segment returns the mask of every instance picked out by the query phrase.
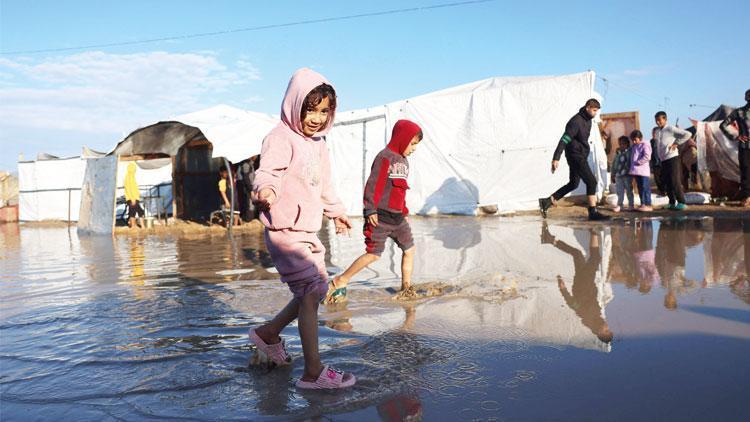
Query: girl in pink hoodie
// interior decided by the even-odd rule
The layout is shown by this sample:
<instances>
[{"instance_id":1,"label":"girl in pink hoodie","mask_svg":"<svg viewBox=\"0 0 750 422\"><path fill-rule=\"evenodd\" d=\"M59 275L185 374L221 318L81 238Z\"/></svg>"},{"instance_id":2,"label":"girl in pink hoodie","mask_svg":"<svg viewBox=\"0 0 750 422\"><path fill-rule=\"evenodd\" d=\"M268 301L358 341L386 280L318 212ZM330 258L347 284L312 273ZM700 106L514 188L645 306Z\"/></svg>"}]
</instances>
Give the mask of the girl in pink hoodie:
<instances>
[{"instance_id":1,"label":"girl in pink hoodie","mask_svg":"<svg viewBox=\"0 0 750 422\"><path fill-rule=\"evenodd\" d=\"M321 363L318 347L318 305L327 292L327 274L324 261L325 249L316 234L320 229L323 214L334 220L337 233L347 232L351 226L342 203L337 196L332 185L328 150L323 137L333 125L336 106L336 95L333 86L321 75L306 67L295 72L290 81L282 104L281 121L264 139L261 154L260 167L256 172L253 197L262 212L260 218L265 227L266 246L281 277L281 281L287 284L294 297L270 322L250 330L250 339L256 346L261 359L265 356L277 365L289 365L291 361L279 333L297 317L305 364L303 376L295 384L301 388L344 388L355 384L355 376L341 372Z\"/></svg>"}]
</instances>

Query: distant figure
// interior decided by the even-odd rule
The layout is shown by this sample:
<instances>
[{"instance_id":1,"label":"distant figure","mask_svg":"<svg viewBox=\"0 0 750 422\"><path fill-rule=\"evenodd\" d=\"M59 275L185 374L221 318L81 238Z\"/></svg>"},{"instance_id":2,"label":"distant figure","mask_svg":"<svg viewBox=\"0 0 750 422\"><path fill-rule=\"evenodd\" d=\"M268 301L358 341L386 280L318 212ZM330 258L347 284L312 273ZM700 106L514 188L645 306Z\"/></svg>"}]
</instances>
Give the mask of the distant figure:
<instances>
[{"instance_id":1,"label":"distant figure","mask_svg":"<svg viewBox=\"0 0 750 422\"><path fill-rule=\"evenodd\" d=\"M231 185L229 182L229 172L225 165L220 168L220 179L218 183L218 187L222 200L222 210L227 219L227 224L229 224L229 218L234 218L233 225L239 225L240 223L239 215L234 212L229 197L227 196L228 184L230 189L229 195L234 196L234 203L238 204L235 186Z\"/></svg>"},{"instance_id":2,"label":"distant figure","mask_svg":"<svg viewBox=\"0 0 750 422\"><path fill-rule=\"evenodd\" d=\"M659 129L656 134L656 153L658 154L661 164L661 176L664 180L664 184L669 200L669 204L666 208L672 210L683 210L687 209L682 184L682 164L679 158L678 146L685 143L691 139L692 134L686 130L673 126L667 124L667 115L665 111L660 111L655 114L655 122Z\"/></svg>"},{"instance_id":3,"label":"distant figure","mask_svg":"<svg viewBox=\"0 0 750 422\"><path fill-rule=\"evenodd\" d=\"M618 140L618 148L613 161L611 177L616 186L617 198L617 204L612 210L619 213L624 205L624 198L626 192L627 194L629 209L633 210L635 206L634 201L634 195L632 187L632 179L630 175L631 159L631 154L630 139L626 136L621 136Z\"/></svg>"},{"instance_id":4,"label":"distant figure","mask_svg":"<svg viewBox=\"0 0 750 422\"><path fill-rule=\"evenodd\" d=\"M336 389L350 387L356 383L355 376L322 364L319 350L318 333L318 308L327 291L328 277L325 262L325 248L317 235L322 225L323 215L333 219L337 233L346 233L351 227L345 207L336 194L331 176L330 158L324 137L333 125L336 107L336 94L332 85L321 75L305 67L295 72L290 81L282 104L281 121L263 140L261 165L256 174L253 197L261 212L261 221L265 227L265 242L282 282L287 284L294 298L270 321L250 329L249 336L259 352L267 356L277 365L288 365L292 362L279 335L284 328L297 319L304 361L304 370L295 385L301 389Z\"/></svg>"},{"instance_id":5,"label":"distant figure","mask_svg":"<svg viewBox=\"0 0 750 422\"><path fill-rule=\"evenodd\" d=\"M239 203L238 207L240 214L242 220L248 222L255 218L255 208L250 198L253 189L253 185L255 177L255 166L254 164L258 156L254 156L244 161L238 166L237 173L237 183L239 194Z\"/></svg>"},{"instance_id":6,"label":"distant figure","mask_svg":"<svg viewBox=\"0 0 750 422\"><path fill-rule=\"evenodd\" d=\"M375 158L364 191L364 229L366 252L355 260L344 273L332 278L324 303L330 303L346 299L346 288L351 278L363 269L378 260L385 249L385 241L390 238L394 240L403 253L401 267L402 273L401 292L406 293L410 289L415 249L411 231L407 218L409 211L405 202L408 185L407 180L409 169L408 156L413 153L423 137L422 129L416 124L408 120L400 120L395 123L389 143Z\"/></svg>"},{"instance_id":7,"label":"distant figure","mask_svg":"<svg viewBox=\"0 0 750 422\"><path fill-rule=\"evenodd\" d=\"M658 154L656 153L657 143L656 137L660 128L656 126L652 128L652 133L650 141L651 152L650 167L658 193L661 195L666 195L666 188L664 185L661 169L661 163Z\"/></svg>"},{"instance_id":8,"label":"distant figure","mask_svg":"<svg viewBox=\"0 0 750 422\"><path fill-rule=\"evenodd\" d=\"M635 130L630 133L630 138L633 143L632 150L629 174L635 179L639 193L640 205L637 211L648 212L653 210L652 205L650 181L650 164L652 153L651 144L643 141L643 135L639 130Z\"/></svg>"},{"instance_id":9,"label":"distant figure","mask_svg":"<svg viewBox=\"0 0 750 422\"><path fill-rule=\"evenodd\" d=\"M136 215L139 217L138 226L143 228L143 222L142 220L145 214L143 209L140 204L140 190L135 178L136 168L136 163L131 161L128 165L124 184L125 194L125 198L128 205L128 227L133 228L136 224Z\"/></svg>"},{"instance_id":10,"label":"distant figure","mask_svg":"<svg viewBox=\"0 0 750 422\"><path fill-rule=\"evenodd\" d=\"M560 199L577 188L582 178L586 186L589 220L606 220L610 218L602 214L596 208L596 193L597 181L588 163L588 157L590 150L588 142L591 130L591 122L601 107L599 101L595 99L589 99L576 115L571 118L566 125L565 130L554 153L551 165L552 174L557 170L561 156L564 150L569 169L569 182L547 198L539 198L539 204L542 215L546 219L548 209L554 205Z\"/></svg>"},{"instance_id":11,"label":"distant figure","mask_svg":"<svg viewBox=\"0 0 750 422\"><path fill-rule=\"evenodd\" d=\"M746 90L745 95L746 105L736 109L721 123L720 127L723 133L729 138L738 142L738 154L741 180L740 183L740 193L741 205L744 207L750 207L750 90Z\"/></svg>"},{"instance_id":12,"label":"distant figure","mask_svg":"<svg viewBox=\"0 0 750 422\"><path fill-rule=\"evenodd\" d=\"M581 318L581 322L600 340L605 343L610 343L613 339L613 334L609 328L607 321L602 317L602 307L598 299L598 289L595 283L596 274L602 259L599 236L594 232L590 231L590 251L588 260L581 251L562 241L556 239L549 231L545 222L542 227L542 243L552 244L556 248L570 255L574 261L575 271L573 284L569 292L562 277L558 277L558 287L567 305Z\"/></svg>"}]
</instances>

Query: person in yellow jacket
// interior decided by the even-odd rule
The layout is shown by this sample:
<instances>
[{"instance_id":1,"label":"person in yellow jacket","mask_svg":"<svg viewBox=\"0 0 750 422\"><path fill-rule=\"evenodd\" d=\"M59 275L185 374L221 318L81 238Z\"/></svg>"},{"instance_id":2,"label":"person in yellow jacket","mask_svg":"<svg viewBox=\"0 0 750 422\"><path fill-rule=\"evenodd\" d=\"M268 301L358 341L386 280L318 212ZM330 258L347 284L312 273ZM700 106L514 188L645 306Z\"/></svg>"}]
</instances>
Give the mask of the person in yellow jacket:
<instances>
[{"instance_id":1,"label":"person in yellow jacket","mask_svg":"<svg viewBox=\"0 0 750 422\"><path fill-rule=\"evenodd\" d=\"M139 227L143 227L142 220L144 216L144 211L140 204L140 193L138 185L135 178L136 168L135 162L130 162L128 165L124 183L125 193L125 198L129 207L128 218L128 224L130 228L134 227L136 222L135 219L137 213L139 219Z\"/></svg>"}]
</instances>

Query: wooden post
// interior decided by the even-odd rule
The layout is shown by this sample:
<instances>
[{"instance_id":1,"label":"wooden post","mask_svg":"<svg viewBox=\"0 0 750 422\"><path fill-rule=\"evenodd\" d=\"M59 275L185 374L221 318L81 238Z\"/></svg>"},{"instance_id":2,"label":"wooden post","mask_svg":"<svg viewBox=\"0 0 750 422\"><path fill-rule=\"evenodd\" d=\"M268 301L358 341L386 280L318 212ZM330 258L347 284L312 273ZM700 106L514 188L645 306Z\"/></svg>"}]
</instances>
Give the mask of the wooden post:
<instances>
[{"instance_id":1,"label":"wooden post","mask_svg":"<svg viewBox=\"0 0 750 422\"><path fill-rule=\"evenodd\" d=\"M177 172L175 164L176 160L175 156L171 156L172 174L172 198L173 218L176 222L177 217L178 217L176 200L177 192L176 187L177 183L176 178ZM169 218L165 216L167 220Z\"/></svg>"}]
</instances>

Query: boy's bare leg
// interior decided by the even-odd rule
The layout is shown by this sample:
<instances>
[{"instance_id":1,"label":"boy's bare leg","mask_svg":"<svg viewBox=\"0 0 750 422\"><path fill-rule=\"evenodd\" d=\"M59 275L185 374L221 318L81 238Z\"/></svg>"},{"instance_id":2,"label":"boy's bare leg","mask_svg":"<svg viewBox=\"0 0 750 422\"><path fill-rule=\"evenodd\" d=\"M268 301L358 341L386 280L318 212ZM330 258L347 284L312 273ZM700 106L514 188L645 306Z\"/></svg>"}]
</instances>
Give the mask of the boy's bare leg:
<instances>
[{"instance_id":1,"label":"boy's bare leg","mask_svg":"<svg viewBox=\"0 0 750 422\"><path fill-rule=\"evenodd\" d=\"M280 332L295 319L297 318L301 304L301 299L294 298L269 322L259 327L255 330L259 337L268 344L276 344L281 340L279 336Z\"/></svg>"},{"instance_id":2,"label":"boy's bare leg","mask_svg":"<svg viewBox=\"0 0 750 422\"><path fill-rule=\"evenodd\" d=\"M414 259L415 247L411 247L403 252L401 267L402 273L402 283L401 290L404 291L409 289L411 285L411 278L413 270L413 263Z\"/></svg>"},{"instance_id":3,"label":"boy's bare leg","mask_svg":"<svg viewBox=\"0 0 750 422\"><path fill-rule=\"evenodd\" d=\"M351 278L365 268L380 258L378 255L367 253L357 258L344 273L335 277L333 281L336 288L342 288L347 286Z\"/></svg>"},{"instance_id":4,"label":"boy's bare leg","mask_svg":"<svg viewBox=\"0 0 750 422\"><path fill-rule=\"evenodd\" d=\"M315 382L322 371L323 367L320 359L318 343L318 307L320 298L317 292L313 292L304 296L300 301L298 317L298 325L302 346L305 366L302 380Z\"/></svg>"}]
</instances>

